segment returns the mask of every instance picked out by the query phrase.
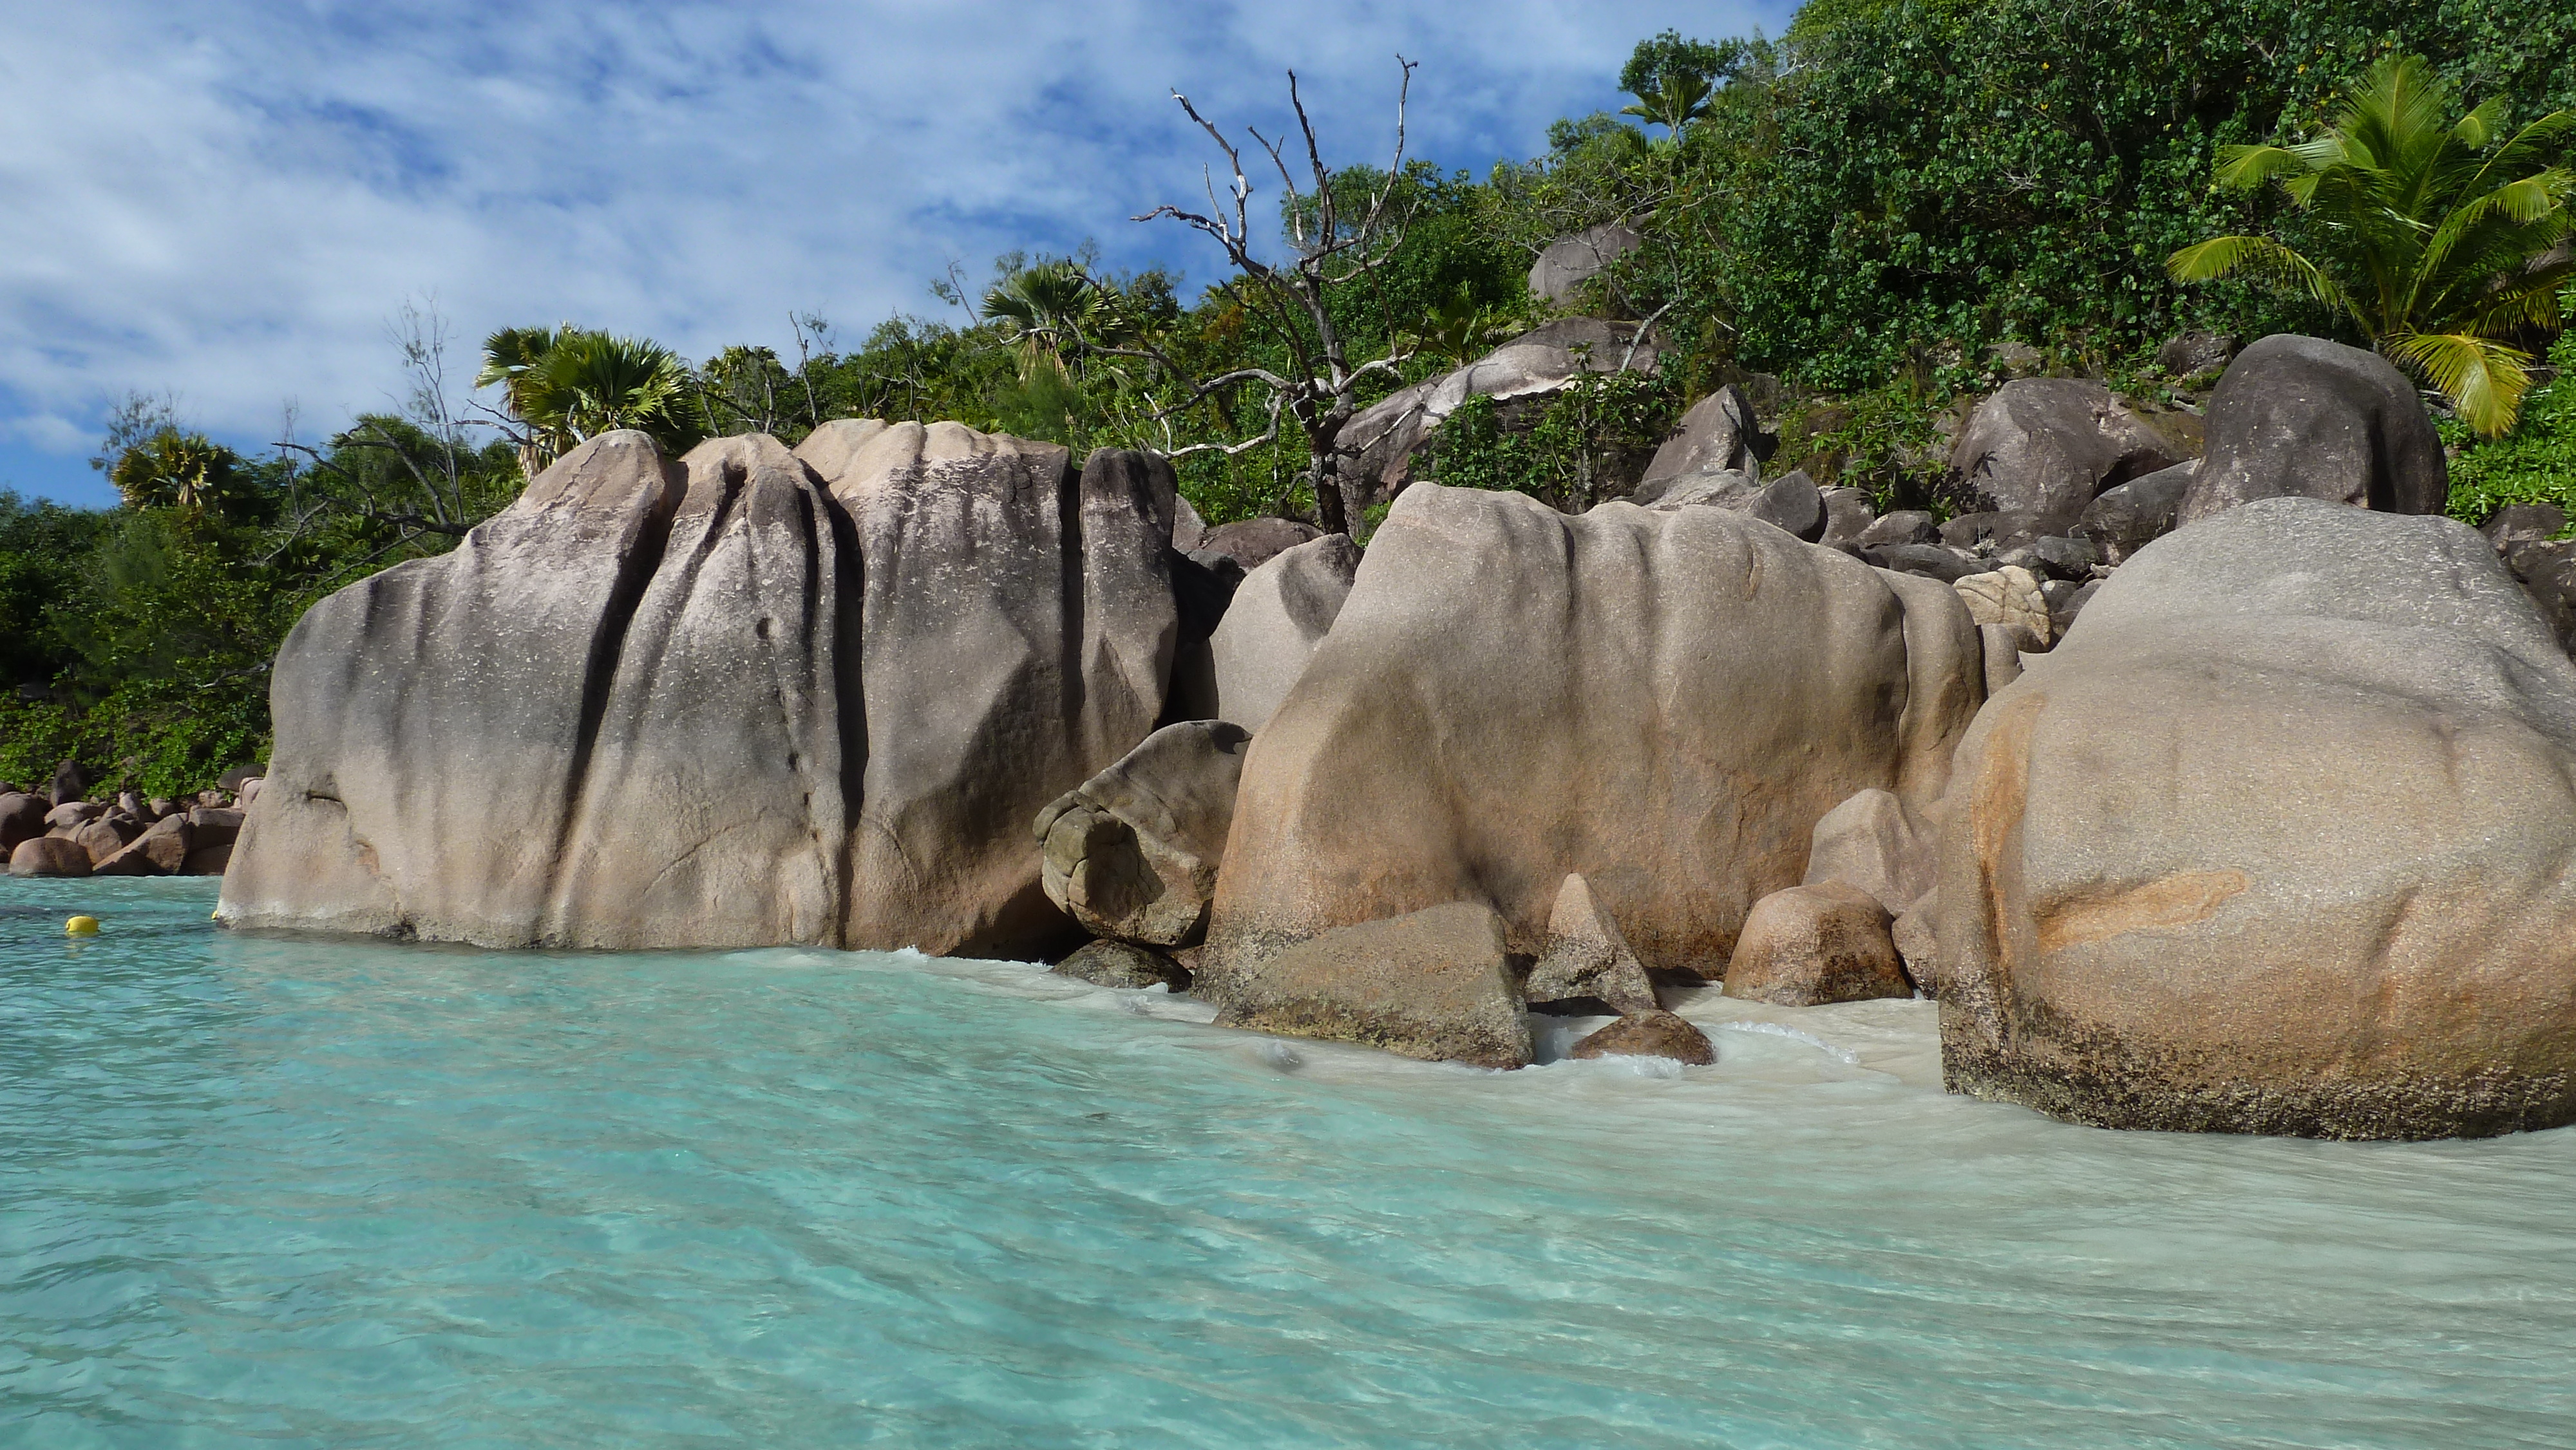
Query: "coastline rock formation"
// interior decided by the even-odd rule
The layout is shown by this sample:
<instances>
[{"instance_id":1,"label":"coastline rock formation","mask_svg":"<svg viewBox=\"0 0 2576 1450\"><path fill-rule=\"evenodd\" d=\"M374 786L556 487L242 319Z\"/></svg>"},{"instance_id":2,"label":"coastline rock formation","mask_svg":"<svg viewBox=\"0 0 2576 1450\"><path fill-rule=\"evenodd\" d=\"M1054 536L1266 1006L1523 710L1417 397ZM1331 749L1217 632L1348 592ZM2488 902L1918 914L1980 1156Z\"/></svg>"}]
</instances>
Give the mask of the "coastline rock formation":
<instances>
[{"instance_id":1,"label":"coastline rock formation","mask_svg":"<svg viewBox=\"0 0 2576 1450\"><path fill-rule=\"evenodd\" d=\"M1511 952L1538 955L1564 878L1579 871L1646 968L1720 977L1753 901L1801 879L1815 822L1860 789L1884 788L1920 810L1941 794L1952 747L1982 698L1982 643L1955 591L1937 582L1887 573L1722 509L1653 511L1618 502L1568 517L1529 497L1421 484L1401 497L1364 558L1351 594L1297 686L1249 750L1198 982L1213 1001L1284 998L1271 965L1299 944L1337 930L1466 901L1498 912Z\"/></svg>"},{"instance_id":2,"label":"coastline rock formation","mask_svg":"<svg viewBox=\"0 0 2576 1450\"><path fill-rule=\"evenodd\" d=\"M2576 775L2576 670L2484 538L2454 521L2356 509L2310 497L2244 503L2147 546L2102 588L2067 641L1989 702L1961 746L1944 811L1936 922L1945 1078L1952 1089L2105 1126L2367 1138L2480 1135L2576 1121Z\"/></svg>"},{"instance_id":3,"label":"coastline rock formation","mask_svg":"<svg viewBox=\"0 0 2576 1450\"><path fill-rule=\"evenodd\" d=\"M1248 732L1224 720L1179 722L1156 731L1132 752L1039 812L1034 829L1043 854L1042 885L1049 899L1097 936L1151 947L1194 946L1203 935L1228 831Z\"/></svg>"},{"instance_id":4,"label":"coastline rock formation","mask_svg":"<svg viewBox=\"0 0 2576 1450\"><path fill-rule=\"evenodd\" d=\"M575 449L449 556L402 564L331 596L306 613L279 654L272 692L278 747L228 873L220 912L227 921L518 946L731 946L788 942L963 952L1040 951L1073 933L1044 893L1027 823L1039 806L1115 761L1150 733L1168 687L1177 626L1168 557L1168 464L1104 452L1077 474L1060 448L979 434L959 424L827 423L793 453L763 436L715 440L672 463L642 433L607 433Z\"/></svg>"}]
</instances>

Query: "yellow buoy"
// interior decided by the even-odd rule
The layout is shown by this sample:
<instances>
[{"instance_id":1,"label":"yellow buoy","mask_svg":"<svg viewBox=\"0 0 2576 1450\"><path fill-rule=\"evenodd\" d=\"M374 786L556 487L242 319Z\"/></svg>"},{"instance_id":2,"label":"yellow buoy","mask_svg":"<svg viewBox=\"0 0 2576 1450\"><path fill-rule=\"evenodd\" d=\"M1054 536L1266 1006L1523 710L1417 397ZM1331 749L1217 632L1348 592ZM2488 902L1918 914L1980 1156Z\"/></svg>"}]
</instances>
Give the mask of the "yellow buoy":
<instances>
[{"instance_id":1,"label":"yellow buoy","mask_svg":"<svg viewBox=\"0 0 2576 1450\"><path fill-rule=\"evenodd\" d=\"M100 923L96 917L85 915L75 915L68 920L65 928L67 935L78 936L94 935L100 932Z\"/></svg>"}]
</instances>

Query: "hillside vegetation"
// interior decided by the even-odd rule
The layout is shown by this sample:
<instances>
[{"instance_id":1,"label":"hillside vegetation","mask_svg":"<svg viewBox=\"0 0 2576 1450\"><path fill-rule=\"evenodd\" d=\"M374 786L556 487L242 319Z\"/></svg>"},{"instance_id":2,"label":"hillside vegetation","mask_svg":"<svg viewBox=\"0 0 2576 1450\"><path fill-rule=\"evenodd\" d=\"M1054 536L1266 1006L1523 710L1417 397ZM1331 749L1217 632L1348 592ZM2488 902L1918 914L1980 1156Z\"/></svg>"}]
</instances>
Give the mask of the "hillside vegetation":
<instances>
[{"instance_id":1,"label":"hillside vegetation","mask_svg":"<svg viewBox=\"0 0 2576 1450\"><path fill-rule=\"evenodd\" d=\"M2193 381L2157 370L2158 346L2184 333L2309 332L2367 344L2348 312L2248 272L2178 284L2167 261L2213 236L2265 237L2306 255L2334 255L2339 219L2274 187L2221 185L2228 148L2310 139L2334 121L2341 92L2377 62L2413 53L2467 105L2492 102L2524 121L2576 103L2569 0L2516 8L2449 0L2291 0L2262 7L2189 0L1813 0L1782 37L1645 39L1618 80L1635 105L1553 123L1546 153L1474 175L1406 157L1393 174L1352 163L1300 197L1255 196L1253 216L1324 247L1322 317L1351 359L1385 360L1353 383L1360 404L1459 366L1550 315L1523 279L1552 240L1615 221L1642 238L1577 300L1583 310L1655 325L1661 371L1587 384L1532 418L1466 409L1434 465L1444 481L1547 492L1606 450L1649 448L1688 404L1726 381L1750 380L1790 464L1911 504L1945 507L1942 428L1967 399L2031 371L2095 376L2142 396L2173 400ZM195 788L264 751L268 659L304 606L370 571L448 548L571 442L606 427L643 426L676 451L706 436L761 429L793 442L830 417L947 418L1071 447L1145 446L1179 454L1184 490L1208 521L1316 513L1320 444L1271 383L1317 352L1318 323L1230 269L1211 243L1202 276L1104 271L1095 255L998 257L986 284L934 283L947 319L897 315L845 345L818 319L800 319L790 346L735 345L695 364L649 342L575 329L515 328L485 343L479 413L459 402L435 319L409 319L413 404L318 443L239 457L141 399L122 409L98 459L126 506L93 513L0 498L0 781L30 783L73 756L96 778L168 795ZM2453 511L2475 522L2499 504L2576 495L2576 404L2543 367L2515 426L2493 439L2456 422ZM2553 311L2528 317L2502 344L2566 367ZM1386 159L1391 137L1326 136L1327 157Z\"/></svg>"}]
</instances>

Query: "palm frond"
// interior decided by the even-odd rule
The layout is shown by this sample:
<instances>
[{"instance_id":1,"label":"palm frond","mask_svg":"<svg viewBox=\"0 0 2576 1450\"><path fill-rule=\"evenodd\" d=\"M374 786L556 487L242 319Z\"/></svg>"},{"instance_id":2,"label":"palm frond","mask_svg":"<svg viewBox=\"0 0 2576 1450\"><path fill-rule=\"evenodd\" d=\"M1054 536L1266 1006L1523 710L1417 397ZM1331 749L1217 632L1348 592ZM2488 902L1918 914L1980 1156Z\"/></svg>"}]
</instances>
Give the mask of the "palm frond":
<instances>
[{"instance_id":1,"label":"palm frond","mask_svg":"<svg viewBox=\"0 0 2576 1450\"><path fill-rule=\"evenodd\" d=\"M2520 404L2530 385L2529 354L2492 338L2465 333L2412 333L2387 340L2386 353L2392 360L2408 368L2449 399L2458 416L2483 436L2493 438L2509 430L2518 416Z\"/></svg>"}]
</instances>

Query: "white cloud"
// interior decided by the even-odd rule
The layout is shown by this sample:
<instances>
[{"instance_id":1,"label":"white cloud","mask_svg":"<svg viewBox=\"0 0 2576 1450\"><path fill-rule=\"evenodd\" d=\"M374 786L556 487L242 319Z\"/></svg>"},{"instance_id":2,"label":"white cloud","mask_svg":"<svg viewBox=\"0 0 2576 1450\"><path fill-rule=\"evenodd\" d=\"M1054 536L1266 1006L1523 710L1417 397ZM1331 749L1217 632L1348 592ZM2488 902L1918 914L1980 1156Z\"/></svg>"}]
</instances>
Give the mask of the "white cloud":
<instances>
[{"instance_id":1,"label":"white cloud","mask_svg":"<svg viewBox=\"0 0 2576 1450\"><path fill-rule=\"evenodd\" d=\"M1338 160L1383 159L1398 51L1417 60L1414 152L1457 167L1536 149L1551 118L1612 101L1611 76L1635 39L1668 25L1712 35L1778 22L1782 7L1508 3L1394 8L1348 0L1269 5L757 3L447 5L100 1L68 8L9 0L11 43L0 62L0 436L51 455L85 451L104 402L128 389L173 390L200 425L257 438L292 397L311 430L380 404L400 385L385 320L409 297L434 297L467 341L506 323L564 320L652 335L696 357L732 341L784 341L789 310L817 307L854 335L894 310L934 310L923 283L955 257L979 277L993 252L1098 238L1118 263L1169 258L1204 276L1213 261L1181 232L1126 221L1159 201L1195 198L1206 149L1167 97L1176 84L1227 124L1284 120L1283 70L1293 64Z\"/></svg>"}]
</instances>

